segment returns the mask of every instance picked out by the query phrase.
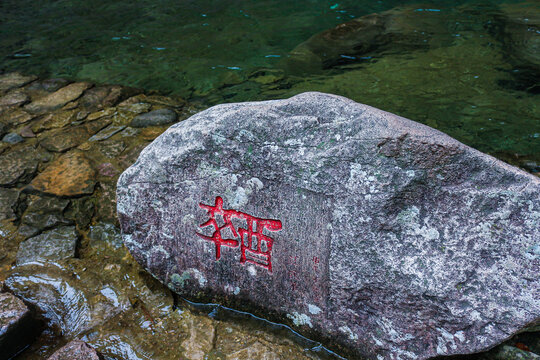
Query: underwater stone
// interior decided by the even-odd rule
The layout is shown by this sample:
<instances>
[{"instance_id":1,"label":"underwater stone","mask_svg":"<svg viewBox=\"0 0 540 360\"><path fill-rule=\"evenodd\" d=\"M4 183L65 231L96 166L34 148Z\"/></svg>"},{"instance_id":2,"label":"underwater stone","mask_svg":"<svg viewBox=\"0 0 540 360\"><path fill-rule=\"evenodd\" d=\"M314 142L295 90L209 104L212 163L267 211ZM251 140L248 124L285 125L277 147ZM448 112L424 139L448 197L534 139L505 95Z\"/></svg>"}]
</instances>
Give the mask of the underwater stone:
<instances>
[{"instance_id":1,"label":"underwater stone","mask_svg":"<svg viewBox=\"0 0 540 360\"><path fill-rule=\"evenodd\" d=\"M164 125L175 122L177 119L177 113L170 109L160 109L136 116L131 122L131 126L137 128L152 126Z\"/></svg>"},{"instance_id":2,"label":"underwater stone","mask_svg":"<svg viewBox=\"0 0 540 360\"><path fill-rule=\"evenodd\" d=\"M477 151L436 130L395 115L330 94L305 93L286 100L218 105L173 126L142 151L137 162L120 176L117 191L117 206L124 242L139 263L178 294L193 299L216 302L290 324L295 329L346 354L377 359L424 359L440 355L474 353L490 348L540 320L539 290L540 255L536 250L540 235L540 179Z\"/></svg>"},{"instance_id":3,"label":"underwater stone","mask_svg":"<svg viewBox=\"0 0 540 360\"><path fill-rule=\"evenodd\" d=\"M37 261L53 261L66 259L75 257L78 238L78 234L74 226L63 226L48 231L22 242L19 247L17 255L17 265L21 265L27 263Z\"/></svg>"}]
</instances>

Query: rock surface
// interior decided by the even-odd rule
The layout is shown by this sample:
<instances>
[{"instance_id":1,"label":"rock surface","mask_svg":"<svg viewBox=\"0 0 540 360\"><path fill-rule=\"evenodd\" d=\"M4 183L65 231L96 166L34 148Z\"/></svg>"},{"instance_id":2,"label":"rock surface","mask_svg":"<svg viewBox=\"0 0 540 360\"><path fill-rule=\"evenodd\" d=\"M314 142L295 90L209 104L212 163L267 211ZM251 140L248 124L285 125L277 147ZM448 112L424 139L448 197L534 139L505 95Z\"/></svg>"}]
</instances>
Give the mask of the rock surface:
<instances>
[{"instance_id":1,"label":"rock surface","mask_svg":"<svg viewBox=\"0 0 540 360\"><path fill-rule=\"evenodd\" d=\"M540 258L540 179L468 147L429 127L337 96L308 92L287 100L223 105L206 110L171 128L144 150L136 163L122 174L117 187L118 209L125 244L145 268L179 294L193 298L217 301L284 321L306 334L317 336L354 354L380 359L412 359L477 352L488 349L540 320L539 284Z\"/></svg>"},{"instance_id":2,"label":"rock surface","mask_svg":"<svg viewBox=\"0 0 540 360\"><path fill-rule=\"evenodd\" d=\"M54 353L48 360L70 360L74 359L79 360L99 360L100 358L98 354L94 349L84 342L79 340L74 340L69 343Z\"/></svg>"}]
</instances>

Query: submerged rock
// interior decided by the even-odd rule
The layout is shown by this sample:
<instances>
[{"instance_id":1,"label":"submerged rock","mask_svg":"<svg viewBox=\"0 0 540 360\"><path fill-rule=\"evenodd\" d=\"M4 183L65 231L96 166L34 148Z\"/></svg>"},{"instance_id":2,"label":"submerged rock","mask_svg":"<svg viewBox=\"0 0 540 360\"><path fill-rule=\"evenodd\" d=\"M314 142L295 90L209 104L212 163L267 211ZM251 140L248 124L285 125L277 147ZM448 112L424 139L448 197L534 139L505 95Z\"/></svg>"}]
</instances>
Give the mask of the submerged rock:
<instances>
[{"instance_id":1,"label":"submerged rock","mask_svg":"<svg viewBox=\"0 0 540 360\"><path fill-rule=\"evenodd\" d=\"M287 100L222 105L206 110L171 128L145 149L135 164L123 173L118 182L117 201L124 242L138 262L175 292L190 298L212 300L286 322L305 334L318 337L351 353L379 359L423 359L435 356L472 353L491 348L517 332L540 321L540 304L536 297L540 289L540 254L537 242L540 237L540 179L468 147L438 131L403 118L338 96L307 92Z\"/></svg>"},{"instance_id":2,"label":"submerged rock","mask_svg":"<svg viewBox=\"0 0 540 360\"><path fill-rule=\"evenodd\" d=\"M164 125L172 123L177 120L177 116L176 112L170 109L160 109L136 116L131 122L131 126L137 128L152 126Z\"/></svg>"},{"instance_id":3,"label":"submerged rock","mask_svg":"<svg viewBox=\"0 0 540 360\"><path fill-rule=\"evenodd\" d=\"M79 340L73 340L63 347L54 353L48 360L100 360L98 353L94 349L84 342Z\"/></svg>"},{"instance_id":4,"label":"submerged rock","mask_svg":"<svg viewBox=\"0 0 540 360\"><path fill-rule=\"evenodd\" d=\"M17 265L38 261L56 261L75 257L77 244L79 236L74 226L65 226L56 228L22 242L19 247L17 255Z\"/></svg>"},{"instance_id":5,"label":"submerged rock","mask_svg":"<svg viewBox=\"0 0 540 360\"><path fill-rule=\"evenodd\" d=\"M20 182L27 182L35 175L41 157L38 151L32 146L21 147L0 155L0 175L0 185L8 186L12 186Z\"/></svg>"},{"instance_id":6,"label":"submerged rock","mask_svg":"<svg viewBox=\"0 0 540 360\"><path fill-rule=\"evenodd\" d=\"M11 189L0 188L0 220L11 219L13 220L16 219L15 209L19 195L19 191Z\"/></svg>"},{"instance_id":7,"label":"submerged rock","mask_svg":"<svg viewBox=\"0 0 540 360\"><path fill-rule=\"evenodd\" d=\"M0 93L4 91L9 91L9 90L21 87L37 79L37 76L27 76L17 73L8 73L6 74L0 75Z\"/></svg>"},{"instance_id":8,"label":"submerged rock","mask_svg":"<svg viewBox=\"0 0 540 360\"><path fill-rule=\"evenodd\" d=\"M32 102L24 107L25 109L33 113L41 113L59 108L72 101L80 97L86 89L90 88L93 84L82 82L70 84L54 92Z\"/></svg>"}]
</instances>

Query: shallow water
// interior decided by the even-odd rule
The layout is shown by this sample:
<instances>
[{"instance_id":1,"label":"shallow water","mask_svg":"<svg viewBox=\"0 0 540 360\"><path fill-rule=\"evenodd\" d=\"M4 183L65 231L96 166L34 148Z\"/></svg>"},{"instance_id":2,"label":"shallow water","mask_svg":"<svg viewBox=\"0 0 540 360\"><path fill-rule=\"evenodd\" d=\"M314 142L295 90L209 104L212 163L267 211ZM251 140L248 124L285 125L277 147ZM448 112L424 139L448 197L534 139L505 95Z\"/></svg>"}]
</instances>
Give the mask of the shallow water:
<instances>
[{"instance_id":1,"label":"shallow water","mask_svg":"<svg viewBox=\"0 0 540 360\"><path fill-rule=\"evenodd\" d=\"M5 0L0 3L0 69L47 76L90 80L103 83L116 83L180 95L190 100L198 98L205 104L280 98L311 90L336 93L433 126L469 145L535 172L540 171L540 116L539 103L540 5L534 1L430 1L420 3L413 1L313 1L240 0L232 1L87 1L76 0L44 1L38 6L28 0ZM359 57L343 55L342 62L322 69L304 64L291 66L291 51L314 34L351 20L376 12L382 13L396 7L404 9L403 21L410 30L425 37L426 46L376 48ZM415 16L405 13L412 10Z\"/></svg>"}]
</instances>

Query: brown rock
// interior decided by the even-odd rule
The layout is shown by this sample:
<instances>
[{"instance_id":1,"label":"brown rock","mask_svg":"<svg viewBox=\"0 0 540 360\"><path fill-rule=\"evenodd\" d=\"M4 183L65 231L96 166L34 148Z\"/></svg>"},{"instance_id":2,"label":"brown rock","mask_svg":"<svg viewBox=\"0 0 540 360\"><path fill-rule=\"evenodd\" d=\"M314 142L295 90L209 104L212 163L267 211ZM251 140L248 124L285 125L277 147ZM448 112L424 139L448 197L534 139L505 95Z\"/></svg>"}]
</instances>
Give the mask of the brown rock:
<instances>
[{"instance_id":1,"label":"brown rock","mask_svg":"<svg viewBox=\"0 0 540 360\"><path fill-rule=\"evenodd\" d=\"M50 151L59 152L63 152L75 147L83 143L89 136L89 135L83 127L76 127L65 130L63 129L57 131L53 131L40 141L40 145L46 149Z\"/></svg>"},{"instance_id":2,"label":"brown rock","mask_svg":"<svg viewBox=\"0 0 540 360\"><path fill-rule=\"evenodd\" d=\"M84 91L92 86L92 84L84 82L79 82L68 85L55 92L36 100L29 104L25 107L28 111L32 112L39 113L49 110L57 109L78 98L84 93Z\"/></svg>"},{"instance_id":3,"label":"brown rock","mask_svg":"<svg viewBox=\"0 0 540 360\"><path fill-rule=\"evenodd\" d=\"M28 191L35 191L63 197L74 197L93 193L96 182L95 179L95 172L90 163L83 154L77 151L73 151L66 154L57 159L35 178L25 190Z\"/></svg>"},{"instance_id":4,"label":"brown rock","mask_svg":"<svg viewBox=\"0 0 540 360\"><path fill-rule=\"evenodd\" d=\"M99 360L100 358L97 352L85 342L78 340L74 340L69 343L54 353L48 360Z\"/></svg>"},{"instance_id":5,"label":"brown rock","mask_svg":"<svg viewBox=\"0 0 540 360\"><path fill-rule=\"evenodd\" d=\"M0 92L6 91L23 86L28 83L38 78L34 76L24 76L18 73L7 73L9 74L0 75Z\"/></svg>"},{"instance_id":6,"label":"brown rock","mask_svg":"<svg viewBox=\"0 0 540 360\"><path fill-rule=\"evenodd\" d=\"M30 127L31 126L27 126L20 130L20 135L25 138L32 138L36 136Z\"/></svg>"}]
</instances>

